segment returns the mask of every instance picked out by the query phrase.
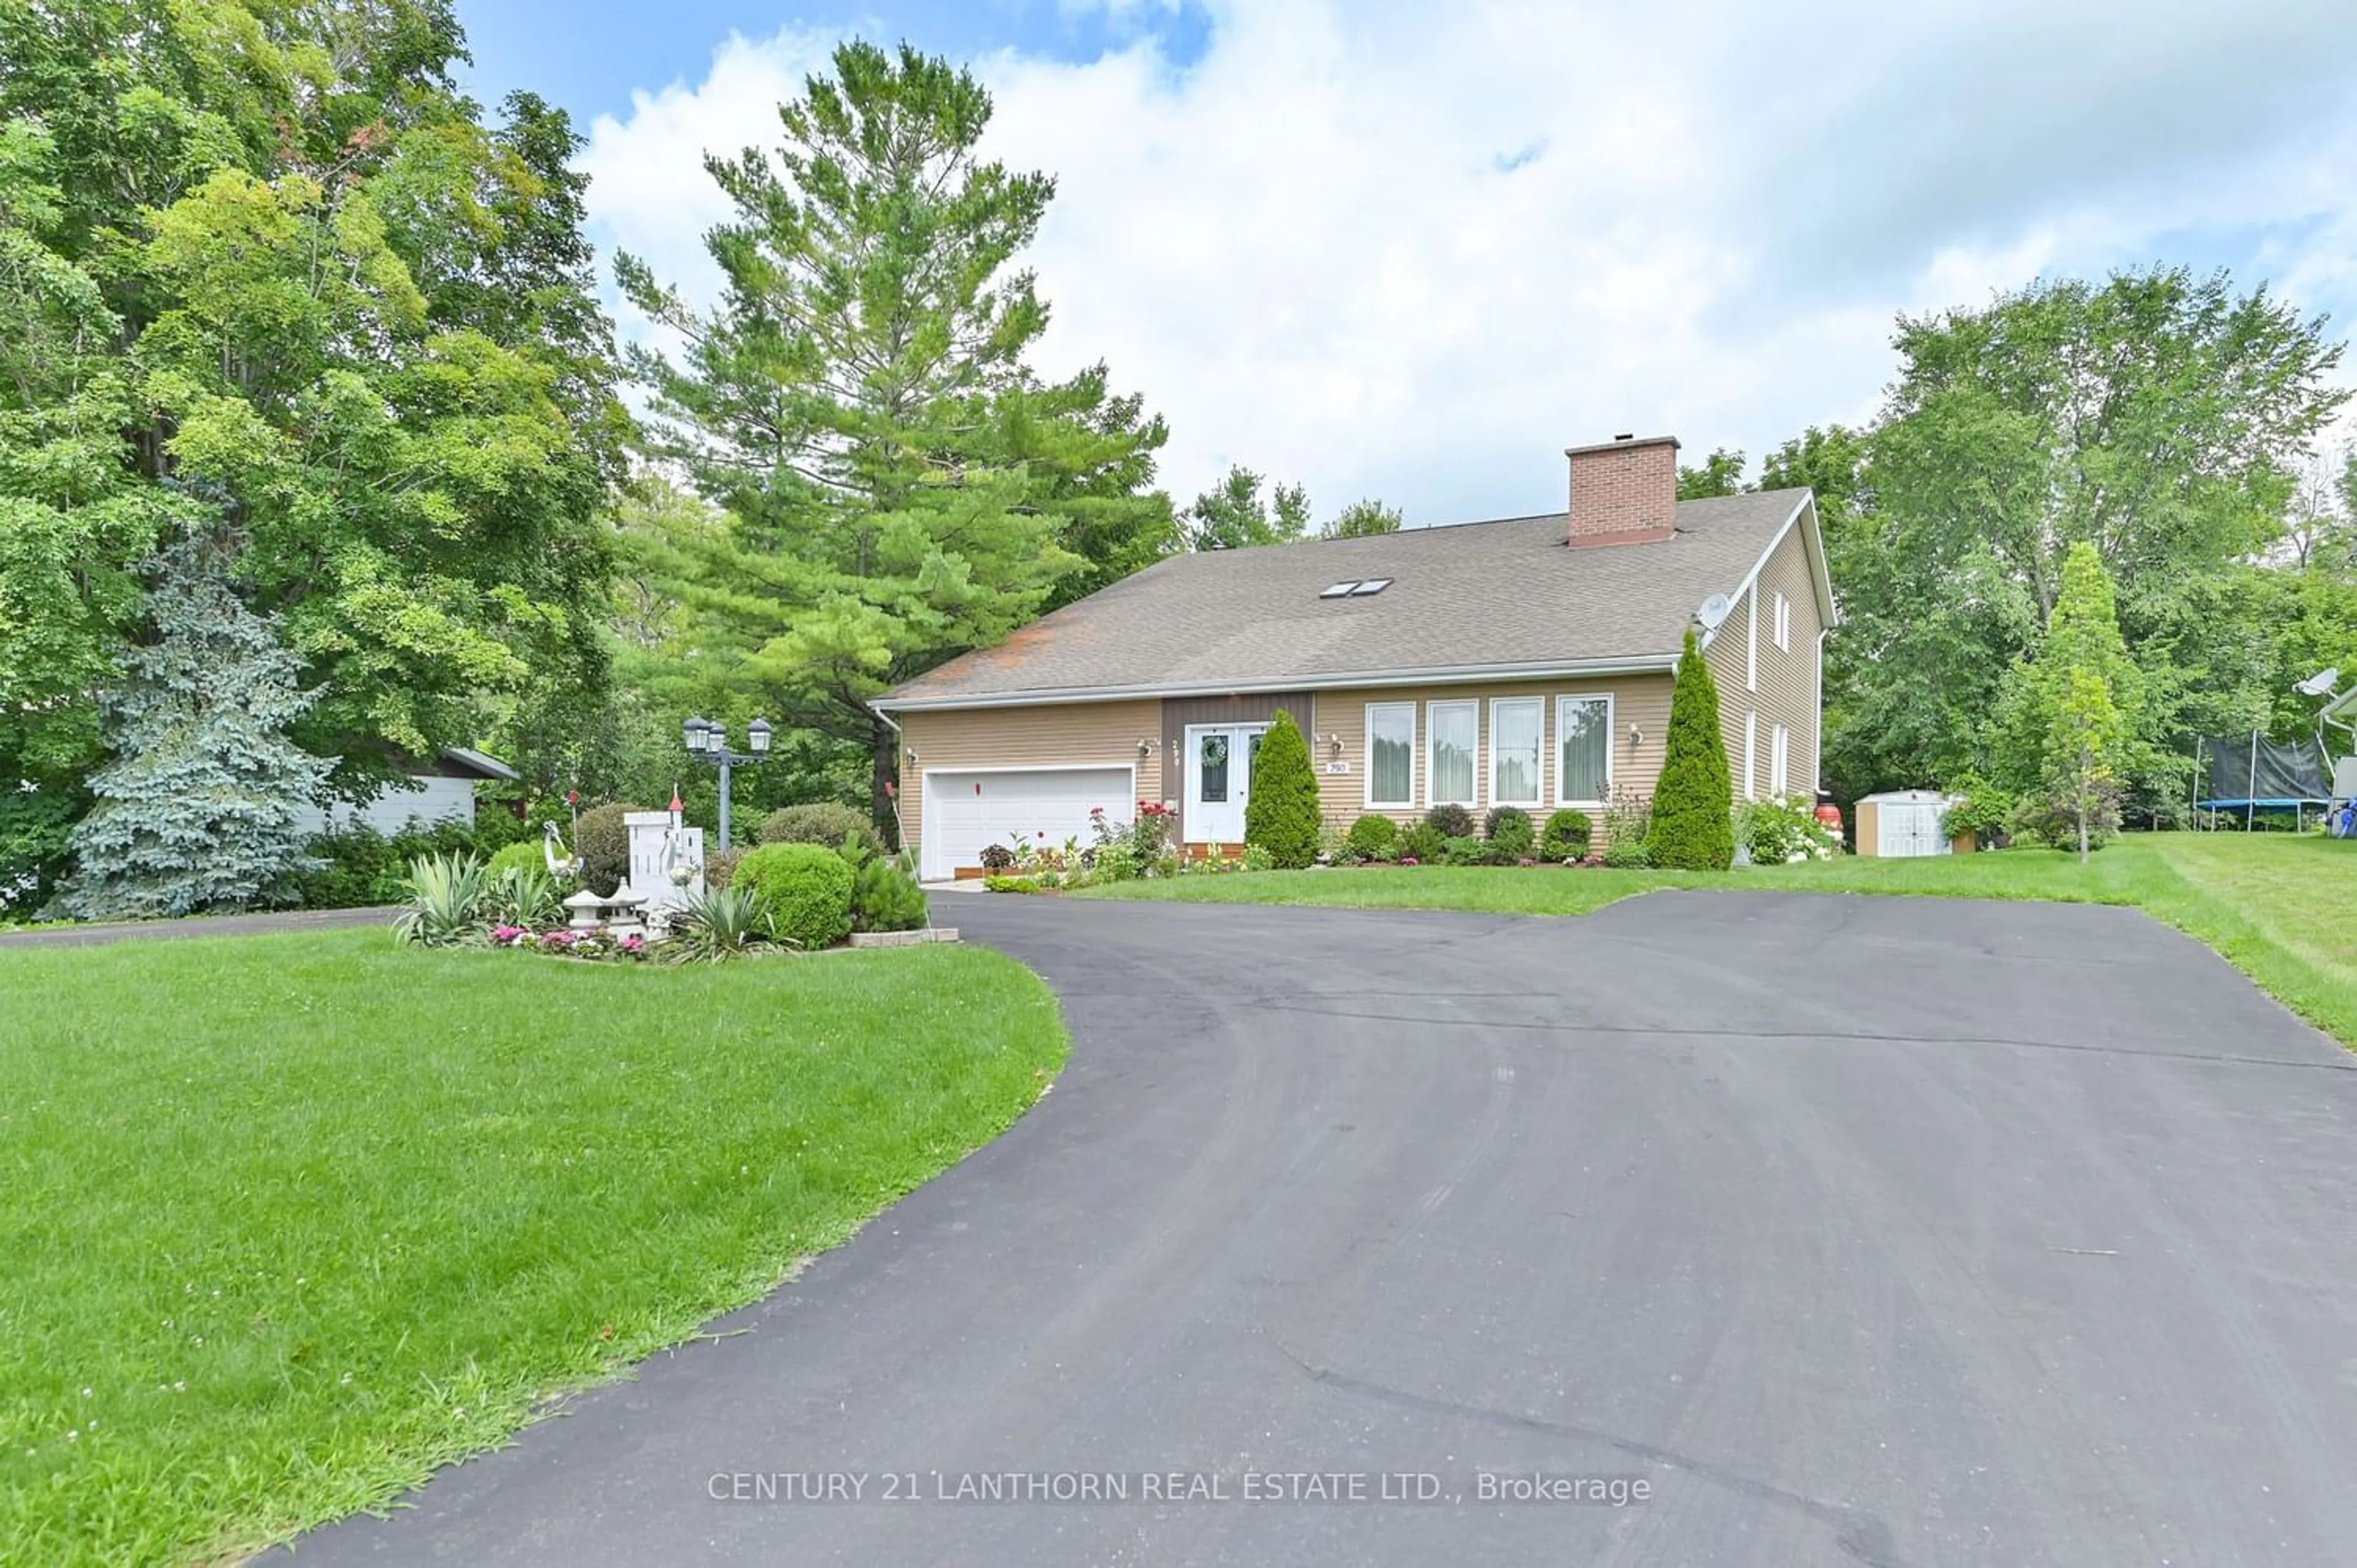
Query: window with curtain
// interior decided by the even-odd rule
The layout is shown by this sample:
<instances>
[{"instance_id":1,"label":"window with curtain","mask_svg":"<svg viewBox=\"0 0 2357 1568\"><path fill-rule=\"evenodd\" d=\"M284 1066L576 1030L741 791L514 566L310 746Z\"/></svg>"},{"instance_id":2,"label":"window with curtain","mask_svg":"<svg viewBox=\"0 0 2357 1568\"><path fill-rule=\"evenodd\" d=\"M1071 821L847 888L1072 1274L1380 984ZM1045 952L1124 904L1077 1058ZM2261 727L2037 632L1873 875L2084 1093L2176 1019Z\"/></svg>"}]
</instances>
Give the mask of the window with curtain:
<instances>
[{"instance_id":1,"label":"window with curtain","mask_svg":"<svg viewBox=\"0 0 2357 1568\"><path fill-rule=\"evenodd\" d=\"M1566 696L1559 699L1557 722L1559 740L1558 802L1568 805L1600 805L1609 800L1610 789L1611 699L1605 695Z\"/></svg>"},{"instance_id":2,"label":"window with curtain","mask_svg":"<svg viewBox=\"0 0 2357 1568\"><path fill-rule=\"evenodd\" d=\"M1370 704L1367 708L1368 760L1367 805L1380 807L1405 807L1414 805L1414 755L1415 737L1415 705L1412 703Z\"/></svg>"},{"instance_id":3,"label":"window with curtain","mask_svg":"<svg viewBox=\"0 0 2357 1568\"><path fill-rule=\"evenodd\" d=\"M1431 804L1450 803L1470 807L1478 804L1477 775L1478 755L1478 701L1430 703L1426 711L1431 749L1426 796Z\"/></svg>"},{"instance_id":4,"label":"window with curtain","mask_svg":"<svg viewBox=\"0 0 2357 1568\"><path fill-rule=\"evenodd\" d=\"M1534 807L1542 803L1542 779L1544 700L1536 698L1494 700L1491 706L1492 802Z\"/></svg>"}]
</instances>

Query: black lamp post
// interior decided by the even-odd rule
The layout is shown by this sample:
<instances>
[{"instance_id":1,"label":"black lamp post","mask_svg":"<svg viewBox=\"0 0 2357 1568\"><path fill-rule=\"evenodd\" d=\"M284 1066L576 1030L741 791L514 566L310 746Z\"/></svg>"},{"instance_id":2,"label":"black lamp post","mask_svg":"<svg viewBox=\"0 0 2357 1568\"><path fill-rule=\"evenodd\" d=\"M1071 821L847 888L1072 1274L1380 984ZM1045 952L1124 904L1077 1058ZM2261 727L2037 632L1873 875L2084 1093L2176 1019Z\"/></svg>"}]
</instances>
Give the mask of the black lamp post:
<instances>
[{"instance_id":1,"label":"black lamp post","mask_svg":"<svg viewBox=\"0 0 2357 1568\"><path fill-rule=\"evenodd\" d=\"M757 718L748 726L748 751L739 754L729 749L724 725L699 717L687 718L683 726L683 739L691 759L716 766L719 772L719 801L716 851L725 851L730 843L731 774L733 766L760 763L769 756L774 731L766 719Z\"/></svg>"}]
</instances>

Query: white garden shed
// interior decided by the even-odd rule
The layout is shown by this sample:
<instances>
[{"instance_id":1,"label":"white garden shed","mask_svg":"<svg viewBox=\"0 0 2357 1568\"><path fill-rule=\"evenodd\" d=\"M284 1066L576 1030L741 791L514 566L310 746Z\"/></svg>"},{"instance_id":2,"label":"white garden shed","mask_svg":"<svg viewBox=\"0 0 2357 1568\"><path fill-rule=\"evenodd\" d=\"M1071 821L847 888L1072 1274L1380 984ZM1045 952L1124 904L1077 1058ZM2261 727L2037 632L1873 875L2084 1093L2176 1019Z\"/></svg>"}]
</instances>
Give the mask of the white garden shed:
<instances>
[{"instance_id":1,"label":"white garden shed","mask_svg":"<svg viewBox=\"0 0 2357 1568\"><path fill-rule=\"evenodd\" d=\"M1935 790L1919 789L1886 792L1861 798L1855 806L1856 850L1860 856L1903 857L1952 854L1953 843L1943 827L1946 811L1959 798Z\"/></svg>"}]
</instances>

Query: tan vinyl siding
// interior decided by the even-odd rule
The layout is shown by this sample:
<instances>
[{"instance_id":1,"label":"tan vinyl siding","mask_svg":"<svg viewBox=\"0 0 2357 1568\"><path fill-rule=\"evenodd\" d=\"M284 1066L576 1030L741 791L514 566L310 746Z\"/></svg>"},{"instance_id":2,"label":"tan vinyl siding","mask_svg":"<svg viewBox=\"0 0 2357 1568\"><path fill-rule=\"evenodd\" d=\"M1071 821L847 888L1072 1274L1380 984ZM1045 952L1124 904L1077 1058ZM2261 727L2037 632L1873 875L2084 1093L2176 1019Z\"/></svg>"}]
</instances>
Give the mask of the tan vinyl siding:
<instances>
[{"instance_id":1,"label":"tan vinyl siding","mask_svg":"<svg viewBox=\"0 0 2357 1568\"><path fill-rule=\"evenodd\" d=\"M1534 696L1543 699L1542 800L1529 811L1540 824L1556 806L1560 757L1556 697L1567 694L1609 694L1614 700L1609 737L1613 788L1650 796L1662 764L1672 684L1666 674L1578 680L1409 686L1361 691L1320 691L1314 693L1312 756L1319 779L1323 808L1328 819L1342 829L1371 810L1405 824L1419 821L1431 803L1427 779L1430 735L1426 705L1433 702L1478 700L1477 815L1491 809L1492 699ZM1371 703L1414 703L1417 713L1413 806L1372 808L1365 803L1368 786L1367 710ZM1342 775L1325 771L1338 757L1351 769ZM1584 805L1600 832L1600 811ZM1632 724L1642 737L1633 747L1630 739ZM1341 740L1338 754L1331 737Z\"/></svg>"},{"instance_id":2,"label":"tan vinyl siding","mask_svg":"<svg viewBox=\"0 0 2357 1568\"><path fill-rule=\"evenodd\" d=\"M1722 723L1736 799L1745 798L1745 724L1748 712L1759 714L1755 767L1761 798L1780 792L1779 783L1769 777L1772 764L1774 725L1784 725L1788 733L1788 778L1781 788L1803 796L1813 795L1819 775L1818 659L1822 626L1803 530L1795 525L1774 548L1752 588L1737 602L1706 655L1719 692ZM1758 632L1758 690L1748 689L1748 633L1756 598ZM1778 647L1774 637L1776 596L1781 593L1789 606L1789 649Z\"/></svg>"},{"instance_id":3,"label":"tan vinyl siding","mask_svg":"<svg viewBox=\"0 0 2357 1568\"><path fill-rule=\"evenodd\" d=\"M902 716L899 809L904 843L912 847L922 842L922 776L929 771L1089 765L1135 768L1139 799L1161 800L1161 703L1146 700L905 713ZM1140 755L1141 740L1156 742L1151 754Z\"/></svg>"}]
</instances>

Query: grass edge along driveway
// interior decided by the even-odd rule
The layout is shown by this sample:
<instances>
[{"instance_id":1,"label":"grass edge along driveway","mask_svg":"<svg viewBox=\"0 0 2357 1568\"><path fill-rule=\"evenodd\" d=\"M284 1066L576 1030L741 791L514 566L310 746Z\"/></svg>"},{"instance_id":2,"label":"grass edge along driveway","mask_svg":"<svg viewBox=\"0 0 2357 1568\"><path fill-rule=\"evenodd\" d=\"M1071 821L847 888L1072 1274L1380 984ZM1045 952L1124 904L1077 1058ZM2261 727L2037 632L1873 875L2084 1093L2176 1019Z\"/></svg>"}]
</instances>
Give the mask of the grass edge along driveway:
<instances>
[{"instance_id":1,"label":"grass edge along driveway","mask_svg":"<svg viewBox=\"0 0 2357 1568\"><path fill-rule=\"evenodd\" d=\"M2347 1045L2357 1048L2357 843L2314 835L2219 833L2123 834L2083 868L2072 855L2038 849L1905 859L1843 857L1829 861L1709 873L1545 868L1372 867L1191 876L1091 887L1071 897L1414 908L1566 916L1585 914L1625 897L1668 888L1715 888L2105 903L2136 907L2207 942L2288 1008Z\"/></svg>"},{"instance_id":2,"label":"grass edge along driveway","mask_svg":"<svg viewBox=\"0 0 2357 1568\"><path fill-rule=\"evenodd\" d=\"M442 1465L501 1443L556 1393L597 1382L753 1298L1018 1119L1062 1065L1069 1044L1053 994L1021 965L982 949L932 946L680 970L575 964L511 954L403 950L380 930L0 952L0 1531L8 1559L59 1563L217 1562L393 1498Z\"/></svg>"}]
</instances>

